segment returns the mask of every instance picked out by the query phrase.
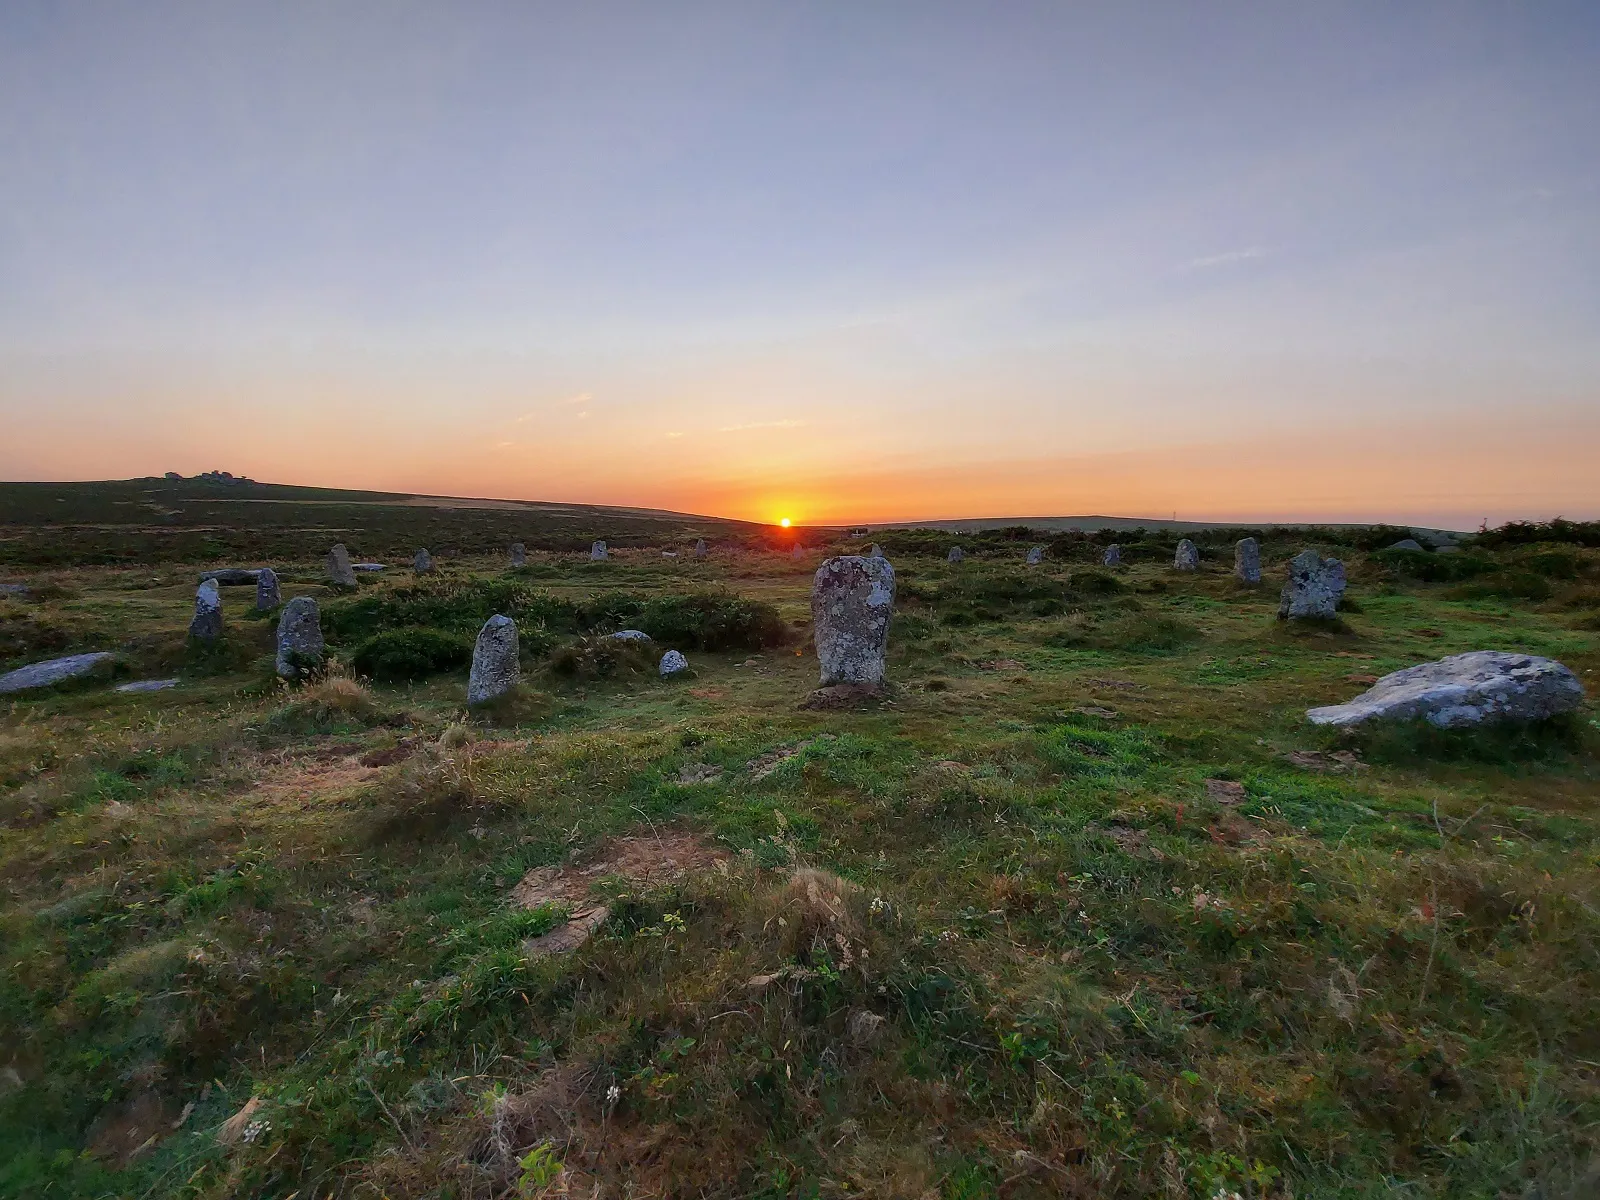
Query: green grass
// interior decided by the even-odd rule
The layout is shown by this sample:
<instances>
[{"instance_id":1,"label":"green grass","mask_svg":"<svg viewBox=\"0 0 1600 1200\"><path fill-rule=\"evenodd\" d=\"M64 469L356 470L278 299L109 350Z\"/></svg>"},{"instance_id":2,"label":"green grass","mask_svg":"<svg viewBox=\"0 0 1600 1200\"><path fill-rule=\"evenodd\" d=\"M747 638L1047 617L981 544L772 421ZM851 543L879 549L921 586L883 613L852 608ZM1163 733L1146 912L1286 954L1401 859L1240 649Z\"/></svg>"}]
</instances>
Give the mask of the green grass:
<instances>
[{"instance_id":1,"label":"green grass","mask_svg":"<svg viewBox=\"0 0 1600 1200\"><path fill-rule=\"evenodd\" d=\"M270 680L271 622L249 620L250 589L225 589L225 643L202 662L184 644L193 575L161 565L41 568L45 599L2 602L3 666L74 649L116 649L134 670L178 673L180 689L131 697L90 688L7 702L0 723L0 1194L24 1196L481 1196L513 1194L998 1197L1578 1197L1593 1194L1600 1141L1600 733L1593 707L1557 727L1469 736L1399 728L1348 742L1306 726L1302 711L1359 692L1358 677L1481 646L1547 653L1600 680L1600 638L1590 629L1595 551L1487 545L1474 578L1420 579L1346 532L1354 605L1339 630L1284 628L1273 587L1237 588L1221 541L1193 576L1175 576L1154 537L1146 561L1105 573L1089 540L1062 535L1041 567L1021 567L1026 538L966 539L968 562L943 563L949 536L907 535L890 667L894 702L866 713L800 711L818 667L803 634L814 562L746 550L702 563L624 548L610 564L552 555L509 573L493 548L420 582L399 571L338 599L319 587L321 535L284 562L285 593L319 596L334 653L358 673L287 690ZM646 847L683 832L724 861L677 877L586 876L609 918L580 950L534 960L522 946L566 921L574 905L512 909L506 895L530 868L595 863L626 837ZM461 647L489 612L511 610L523 628L526 694L492 719L466 714ZM627 625L689 652L697 678L664 685L640 652L595 635ZM1521 571L1549 584L1548 596L1466 589ZM254 1096L254 1133L225 1145L216 1131ZM1265 545L1270 573L1298 547L1282 537ZM1212 778L1242 785L1227 803L1207 789ZM1321 752L1326 771L1295 764L1292 752Z\"/></svg>"}]
</instances>

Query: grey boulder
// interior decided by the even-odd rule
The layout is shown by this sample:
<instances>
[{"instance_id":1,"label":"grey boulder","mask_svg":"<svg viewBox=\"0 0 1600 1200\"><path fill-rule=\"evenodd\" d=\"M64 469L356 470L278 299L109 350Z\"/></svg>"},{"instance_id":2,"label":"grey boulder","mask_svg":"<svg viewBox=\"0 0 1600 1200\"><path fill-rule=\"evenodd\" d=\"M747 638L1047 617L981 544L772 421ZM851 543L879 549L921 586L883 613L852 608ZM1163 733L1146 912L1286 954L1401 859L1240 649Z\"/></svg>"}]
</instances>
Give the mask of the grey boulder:
<instances>
[{"instance_id":1,"label":"grey boulder","mask_svg":"<svg viewBox=\"0 0 1600 1200\"><path fill-rule=\"evenodd\" d=\"M520 680L517 628L513 620L505 615L494 615L481 628L475 644L470 671L467 696L468 706L477 706L496 699L515 688Z\"/></svg>"},{"instance_id":2,"label":"grey boulder","mask_svg":"<svg viewBox=\"0 0 1600 1200\"><path fill-rule=\"evenodd\" d=\"M843 556L826 560L815 573L811 597L814 633L822 688L840 684L879 685L885 677L887 641L895 594L895 574L887 558Z\"/></svg>"},{"instance_id":3,"label":"grey boulder","mask_svg":"<svg viewBox=\"0 0 1600 1200\"><path fill-rule=\"evenodd\" d=\"M192 618L188 633L191 638L207 642L215 641L221 636L223 621L222 606L218 583L214 580L208 580L198 585Z\"/></svg>"},{"instance_id":4,"label":"grey boulder","mask_svg":"<svg viewBox=\"0 0 1600 1200\"><path fill-rule=\"evenodd\" d=\"M1044 547L1036 546L1029 550L1026 560L1027 565L1038 565L1042 563L1044 552Z\"/></svg>"},{"instance_id":5,"label":"grey boulder","mask_svg":"<svg viewBox=\"0 0 1600 1200\"><path fill-rule=\"evenodd\" d=\"M320 626L320 612L314 599L302 596L291 599L281 613L276 636L275 672L279 677L289 680L299 679L320 669L325 653L325 642Z\"/></svg>"},{"instance_id":6,"label":"grey boulder","mask_svg":"<svg viewBox=\"0 0 1600 1200\"><path fill-rule=\"evenodd\" d=\"M1416 540L1412 538L1404 538L1386 548L1390 550L1403 550L1410 551L1425 552L1425 548Z\"/></svg>"},{"instance_id":7,"label":"grey boulder","mask_svg":"<svg viewBox=\"0 0 1600 1200\"><path fill-rule=\"evenodd\" d=\"M605 540L595 540L591 546L590 556L592 561L603 561L608 559L608 549Z\"/></svg>"},{"instance_id":8,"label":"grey boulder","mask_svg":"<svg viewBox=\"0 0 1600 1200\"><path fill-rule=\"evenodd\" d=\"M268 611L278 606L282 601L279 581L274 570L270 568L264 568L258 573L255 605L256 611Z\"/></svg>"},{"instance_id":9,"label":"grey boulder","mask_svg":"<svg viewBox=\"0 0 1600 1200\"><path fill-rule=\"evenodd\" d=\"M1584 702L1585 690L1573 671L1555 660L1526 654L1492 651L1473 651L1406 668L1384 676L1365 693L1344 704L1309 709L1306 716L1314 725L1353 727L1372 720L1397 721L1423 719L1440 728L1468 727L1501 722L1532 722L1577 709Z\"/></svg>"},{"instance_id":10,"label":"grey boulder","mask_svg":"<svg viewBox=\"0 0 1600 1200\"><path fill-rule=\"evenodd\" d=\"M352 564L352 571L367 573L377 573L386 570L386 564L369 562L363 562Z\"/></svg>"},{"instance_id":11,"label":"grey boulder","mask_svg":"<svg viewBox=\"0 0 1600 1200\"><path fill-rule=\"evenodd\" d=\"M0 676L0 695L47 687L91 674L112 662L115 656L106 652L95 652L68 656L27 665Z\"/></svg>"},{"instance_id":12,"label":"grey boulder","mask_svg":"<svg viewBox=\"0 0 1600 1200\"><path fill-rule=\"evenodd\" d=\"M1247 537L1236 543L1234 573L1238 581L1249 584L1259 584L1262 578L1259 543L1252 537Z\"/></svg>"},{"instance_id":13,"label":"grey boulder","mask_svg":"<svg viewBox=\"0 0 1600 1200\"><path fill-rule=\"evenodd\" d=\"M1314 549L1306 549L1289 563L1289 578L1281 593L1279 619L1334 619L1346 585L1345 567L1339 559L1323 559Z\"/></svg>"},{"instance_id":14,"label":"grey boulder","mask_svg":"<svg viewBox=\"0 0 1600 1200\"><path fill-rule=\"evenodd\" d=\"M414 572L419 575L430 573L433 568L431 553L425 548L420 548L415 553L413 562Z\"/></svg>"},{"instance_id":15,"label":"grey boulder","mask_svg":"<svg viewBox=\"0 0 1600 1200\"><path fill-rule=\"evenodd\" d=\"M689 665L685 657L680 651L673 649L666 652L660 660L659 673L663 679L689 670Z\"/></svg>"},{"instance_id":16,"label":"grey boulder","mask_svg":"<svg viewBox=\"0 0 1600 1200\"><path fill-rule=\"evenodd\" d=\"M1174 558L1174 569L1181 571L1197 571L1199 559L1197 548L1193 542L1188 539L1182 539L1178 544Z\"/></svg>"},{"instance_id":17,"label":"grey boulder","mask_svg":"<svg viewBox=\"0 0 1600 1200\"><path fill-rule=\"evenodd\" d=\"M347 548L341 543L333 546L327 557L327 572L330 579L336 586L349 587L356 587L356 580Z\"/></svg>"},{"instance_id":18,"label":"grey boulder","mask_svg":"<svg viewBox=\"0 0 1600 1200\"><path fill-rule=\"evenodd\" d=\"M113 690L119 693L147 693L171 689L178 686L179 680L175 678L163 679L140 680L119 685Z\"/></svg>"},{"instance_id":19,"label":"grey boulder","mask_svg":"<svg viewBox=\"0 0 1600 1200\"><path fill-rule=\"evenodd\" d=\"M960 546L953 546L949 551L947 557L947 562L956 563L963 561L964 557L964 552Z\"/></svg>"},{"instance_id":20,"label":"grey boulder","mask_svg":"<svg viewBox=\"0 0 1600 1200\"><path fill-rule=\"evenodd\" d=\"M1121 565L1121 553L1119 544L1111 544L1105 550L1102 561L1102 565L1108 567L1116 567Z\"/></svg>"},{"instance_id":21,"label":"grey boulder","mask_svg":"<svg viewBox=\"0 0 1600 1200\"><path fill-rule=\"evenodd\" d=\"M22 598L28 595L29 590L27 585L16 583L0 583L0 597L9 597Z\"/></svg>"},{"instance_id":22,"label":"grey boulder","mask_svg":"<svg viewBox=\"0 0 1600 1200\"><path fill-rule=\"evenodd\" d=\"M634 629L625 629L608 635L613 639L630 642L648 642L652 640L649 635L642 631Z\"/></svg>"},{"instance_id":23,"label":"grey boulder","mask_svg":"<svg viewBox=\"0 0 1600 1200\"><path fill-rule=\"evenodd\" d=\"M524 544L519 542L513 544L510 548L510 563L513 568L522 567L526 565L526 549Z\"/></svg>"}]
</instances>

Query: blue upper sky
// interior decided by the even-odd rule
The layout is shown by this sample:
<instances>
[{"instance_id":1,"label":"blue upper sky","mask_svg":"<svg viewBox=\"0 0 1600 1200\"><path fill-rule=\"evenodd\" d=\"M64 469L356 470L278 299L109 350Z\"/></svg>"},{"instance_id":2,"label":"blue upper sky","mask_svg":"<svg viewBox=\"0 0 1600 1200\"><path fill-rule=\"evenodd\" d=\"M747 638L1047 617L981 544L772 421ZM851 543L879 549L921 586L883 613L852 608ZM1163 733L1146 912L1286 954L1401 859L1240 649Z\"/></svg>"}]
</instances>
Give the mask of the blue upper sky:
<instances>
[{"instance_id":1,"label":"blue upper sky","mask_svg":"<svg viewBox=\"0 0 1600 1200\"><path fill-rule=\"evenodd\" d=\"M95 477L216 466L281 480L848 518L1124 510L1222 516L1600 515L1600 82L1600 4L1407 4L224 4L68 5L12 0L0 7L0 421L0 476ZM1304 467L1289 495L1270 467L1288 458Z\"/></svg>"}]
</instances>

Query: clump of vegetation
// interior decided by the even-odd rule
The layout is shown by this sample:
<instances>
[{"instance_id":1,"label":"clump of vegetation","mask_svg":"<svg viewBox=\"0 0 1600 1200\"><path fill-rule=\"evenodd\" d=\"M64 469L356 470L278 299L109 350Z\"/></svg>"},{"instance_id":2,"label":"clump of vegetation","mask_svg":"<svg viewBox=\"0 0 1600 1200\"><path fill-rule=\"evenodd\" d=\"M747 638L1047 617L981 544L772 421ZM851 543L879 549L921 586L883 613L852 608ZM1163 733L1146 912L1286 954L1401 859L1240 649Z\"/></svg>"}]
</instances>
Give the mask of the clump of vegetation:
<instances>
[{"instance_id":1,"label":"clump of vegetation","mask_svg":"<svg viewBox=\"0 0 1600 1200\"><path fill-rule=\"evenodd\" d=\"M356 648L351 660L353 669L364 676L383 681L413 680L466 665L472 660L472 642L462 635L426 628L385 631L367 639Z\"/></svg>"},{"instance_id":2,"label":"clump of vegetation","mask_svg":"<svg viewBox=\"0 0 1600 1200\"><path fill-rule=\"evenodd\" d=\"M1173 615L1136 611L1117 615L1103 621L1092 619L1073 623L1049 637L1050 644L1077 649L1090 649L1156 655L1175 653L1199 642L1204 636L1201 630L1190 622Z\"/></svg>"},{"instance_id":3,"label":"clump of vegetation","mask_svg":"<svg viewBox=\"0 0 1600 1200\"><path fill-rule=\"evenodd\" d=\"M654 674L657 668L654 646L634 640L601 635L576 639L558 646L549 657L548 670L553 676L574 681L587 681L628 677L642 677Z\"/></svg>"},{"instance_id":4,"label":"clump of vegetation","mask_svg":"<svg viewBox=\"0 0 1600 1200\"><path fill-rule=\"evenodd\" d=\"M1414 550L1393 548L1377 551L1372 556L1373 560L1397 576L1427 582L1458 582L1478 577L1496 570L1498 565L1494 559L1484 554L1465 552L1454 554L1440 554Z\"/></svg>"},{"instance_id":5,"label":"clump of vegetation","mask_svg":"<svg viewBox=\"0 0 1600 1200\"><path fill-rule=\"evenodd\" d=\"M270 725L283 732L330 732L342 729L353 729L377 723L384 715L368 687L346 673L340 664L333 662L315 679L293 693L294 698L271 716Z\"/></svg>"}]
</instances>

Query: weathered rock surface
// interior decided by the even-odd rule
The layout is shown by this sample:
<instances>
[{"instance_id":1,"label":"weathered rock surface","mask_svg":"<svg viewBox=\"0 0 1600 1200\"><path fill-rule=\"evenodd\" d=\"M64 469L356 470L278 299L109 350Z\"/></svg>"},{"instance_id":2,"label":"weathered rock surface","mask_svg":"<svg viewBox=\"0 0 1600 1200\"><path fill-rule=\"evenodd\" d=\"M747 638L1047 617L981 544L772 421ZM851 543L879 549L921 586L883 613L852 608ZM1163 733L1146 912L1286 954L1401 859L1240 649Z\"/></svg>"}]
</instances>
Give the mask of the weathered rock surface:
<instances>
[{"instance_id":1,"label":"weathered rock surface","mask_svg":"<svg viewBox=\"0 0 1600 1200\"><path fill-rule=\"evenodd\" d=\"M670 558L675 559L680 556L676 550L663 550L661 554L663 558Z\"/></svg>"},{"instance_id":2,"label":"weathered rock surface","mask_svg":"<svg viewBox=\"0 0 1600 1200\"><path fill-rule=\"evenodd\" d=\"M704 539L698 539L695 545L694 552L695 559L704 559L707 554L707 548Z\"/></svg>"},{"instance_id":3,"label":"weathered rock surface","mask_svg":"<svg viewBox=\"0 0 1600 1200\"><path fill-rule=\"evenodd\" d=\"M327 558L327 572L331 580L335 585L347 587L356 587L356 579L346 547L341 543L332 547Z\"/></svg>"},{"instance_id":4,"label":"weathered rock surface","mask_svg":"<svg viewBox=\"0 0 1600 1200\"><path fill-rule=\"evenodd\" d=\"M370 562L362 562L352 564L352 570L356 572L371 573L377 573L386 570L386 564Z\"/></svg>"},{"instance_id":5,"label":"weathered rock surface","mask_svg":"<svg viewBox=\"0 0 1600 1200\"><path fill-rule=\"evenodd\" d=\"M1577 709L1585 699L1584 687L1573 672L1558 661L1532 655L1494 651L1473 651L1400 670L1383 677L1363 694L1344 704L1309 709L1307 719L1318 725L1349 727L1372 721L1425 720L1440 728L1465 727L1504 722L1532 722Z\"/></svg>"},{"instance_id":6,"label":"weathered rock surface","mask_svg":"<svg viewBox=\"0 0 1600 1200\"><path fill-rule=\"evenodd\" d=\"M258 574L256 582L256 593L255 608L259 611L268 611L278 606L282 601L279 581L274 570L270 568L263 568Z\"/></svg>"},{"instance_id":7,"label":"weathered rock surface","mask_svg":"<svg viewBox=\"0 0 1600 1200\"><path fill-rule=\"evenodd\" d=\"M513 544L510 548L510 563L513 568L522 567L526 565L526 548L524 544L519 542Z\"/></svg>"},{"instance_id":8,"label":"weathered rock surface","mask_svg":"<svg viewBox=\"0 0 1600 1200\"><path fill-rule=\"evenodd\" d=\"M1198 550L1194 543L1188 539L1182 539L1178 544L1174 559L1174 569L1182 571L1197 571L1199 559Z\"/></svg>"},{"instance_id":9,"label":"weathered rock surface","mask_svg":"<svg viewBox=\"0 0 1600 1200\"><path fill-rule=\"evenodd\" d=\"M1386 548L1392 550L1402 550L1424 552L1425 548L1416 540L1412 538L1404 538Z\"/></svg>"},{"instance_id":10,"label":"weathered rock surface","mask_svg":"<svg viewBox=\"0 0 1600 1200\"><path fill-rule=\"evenodd\" d=\"M325 642L320 626L320 612L314 599L302 596L292 598L281 612L276 637L275 671L279 677L290 680L299 679L321 668L325 652Z\"/></svg>"},{"instance_id":11,"label":"weathered rock surface","mask_svg":"<svg viewBox=\"0 0 1600 1200\"><path fill-rule=\"evenodd\" d=\"M947 562L956 563L963 561L964 557L964 552L960 546L953 546L949 551L947 557Z\"/></svg>"},{"instance_id":12,"label":"weathered rock surface","mask_svg":"<svg viewBox=\"0 0 1600 1200\"><path fill-rule=\"evenodd\" d=\"M467 698L470 707L494 700L512 690L520 682L517 629L513 619L503 615L494 615L481 628L475 644L469 678Z\"/></svg>"},{"instance_id":13,"label":"weathered rock surface","mask_svg":"<svg viewBox=\"0 0 1600 1200\"><path fill-rule=\"evenodd\" d=\"M603 561L608 559L608 548L605 540L596 540L592 543L590 556L592 561Z\"/></svg>"},{"instance_id":14,"label":"weathered rock surface","mask_svg":"<svg viewBox=\"0 0 1600 1200\"><path fill-rule=\"evenodd\" d=\"M256 569L236 568L224 568L200 573L199 582L215 581L219 586L239 586L257 583L260 571Z\"/></svg>"},{"instance_id":15,"label":"weathered rock surface","mask_svg":"<svg viewBox=\"0 0 1600 1200\"><path fill-rule=\"evenodd\" d=\"M223 624L222 604L218 585L215 580L208 580L198 585L193 614L188 633L191 638L208 642L214 641L221 636Z\"/></svg>"},{"instance_id":16,"label":"weathered rock surface","mask_svg":"<svg viewBox=\"0 0 1600 1200\"><path fill-rule=\"evenodd\" d=\"M895 594L895 574L888 560L880 557L842 556L826 560L815 574L811 598L814 635L820 667L821 687L844 684L878 685L884 680L886 648Z\"/></svg>"},{"instance_id":17,"label":"weathered rock surface","mask_svg":"<svg viewBox=\"0 0 1600 1200\"><path fill-rule=\"evenodd\" d=\"M690 668L686 658L680 651L674 649L666 652L660 660L659 673L661 677L666 678L686 671Z\"/></svg>"},{"instance_id":18,"label":"weathered rock surface","mask_svg":"<svg viewBox=\"0 0 1600 1200\"><path fill-rule=\"evenodd\" d=\"M1103 566L1110 567L1116 567L1121 565L1121 556L1120 545L1116 544L1112 544L1106 548L1102 560Z\"/></svg>"},{"instance_id":19,"label":"weathered rock surface","mask_svg":"<svg viewBox=\"0 0 1600 1200\"><path fill-rule=\"evenodd\" d=\"M1241 582L1252 585L1260 583L1262 577L1259 544L1255 538L1247 537L1236 543L1234 575Z\"/></svg>"},{"instance_id":20,"label":"weathered rock surface","mask_svg":"<svg viewBox=\"0 0 1600 1200\"><path fill-rule=\"evenodd\" d=\"M112 663L114 656L106 652L96 652L68 656L27 665L0 676L0 695L47 687L87 675Z\"/></svg>"},{"instance_id":21,"label":"weathered rock surface","mask_svg":"<svg viewBox=\"0 0 1600 1200\"><path fill-rule=\"evenodd\" d=\"M420 575L430 573L433 569L433 562L430 551L425 548L420 548L415 552L413 563L414 573Z\"/></svg>"},{"instance_id":22,"label":"weathered rock surface","mask_svg":"<svg viewBox=\"0 0 1600 1200\"><path fill-rule=\"evenodd\" d=\"M114 690L119 693L145 693L171 689L178 685L179 680L175 678L163 679L140 680L119 685Z\"/></svg>"},{"instance_id":23,"label":"weathered rock surface","mask_svg":"<svg viewBox=\"0 0 1600 1200\"><path fill-rule=\"evenodd\" d=\"M1345 567L1339 559L1323 559L1314 549L1306 549L1289 563L1289 578L1282 591L1279 614L1280 619L1334 619L1346 585Z\"/></svg>"},{"instance_id":24,"label":"weathered rock surface","mask_svg":"<svg viewBox=\"0 0 1600 1200\"><path fill-rule=\"evenodd\" d=\"M652 640L647 633L635 629L624 629L608 635L613 639L632 642L648 642Z\"/></svg>"},{"instance_id":25,"label":"weathered rock surface","mask_svg":"<svg viewBox=\"0 0 1600 1200\"><path fill-rule=\"evenodd\" d=\"M1029 550L1026 560L1027 565L1038 565L1042 563L1044 552L1044 547L1036 546Z\"/></svg>"},{"instance_id":26,"label":"weathered rock surface","mask_svg":"<svg viewBox=\"0 0 1600 1200\"><path fill-rule=\"evenodd\" d=\"M0 597L25 598L28 594L29 590L26 584L15 583L0 583Z\"/></svg>"}]
</instances>

